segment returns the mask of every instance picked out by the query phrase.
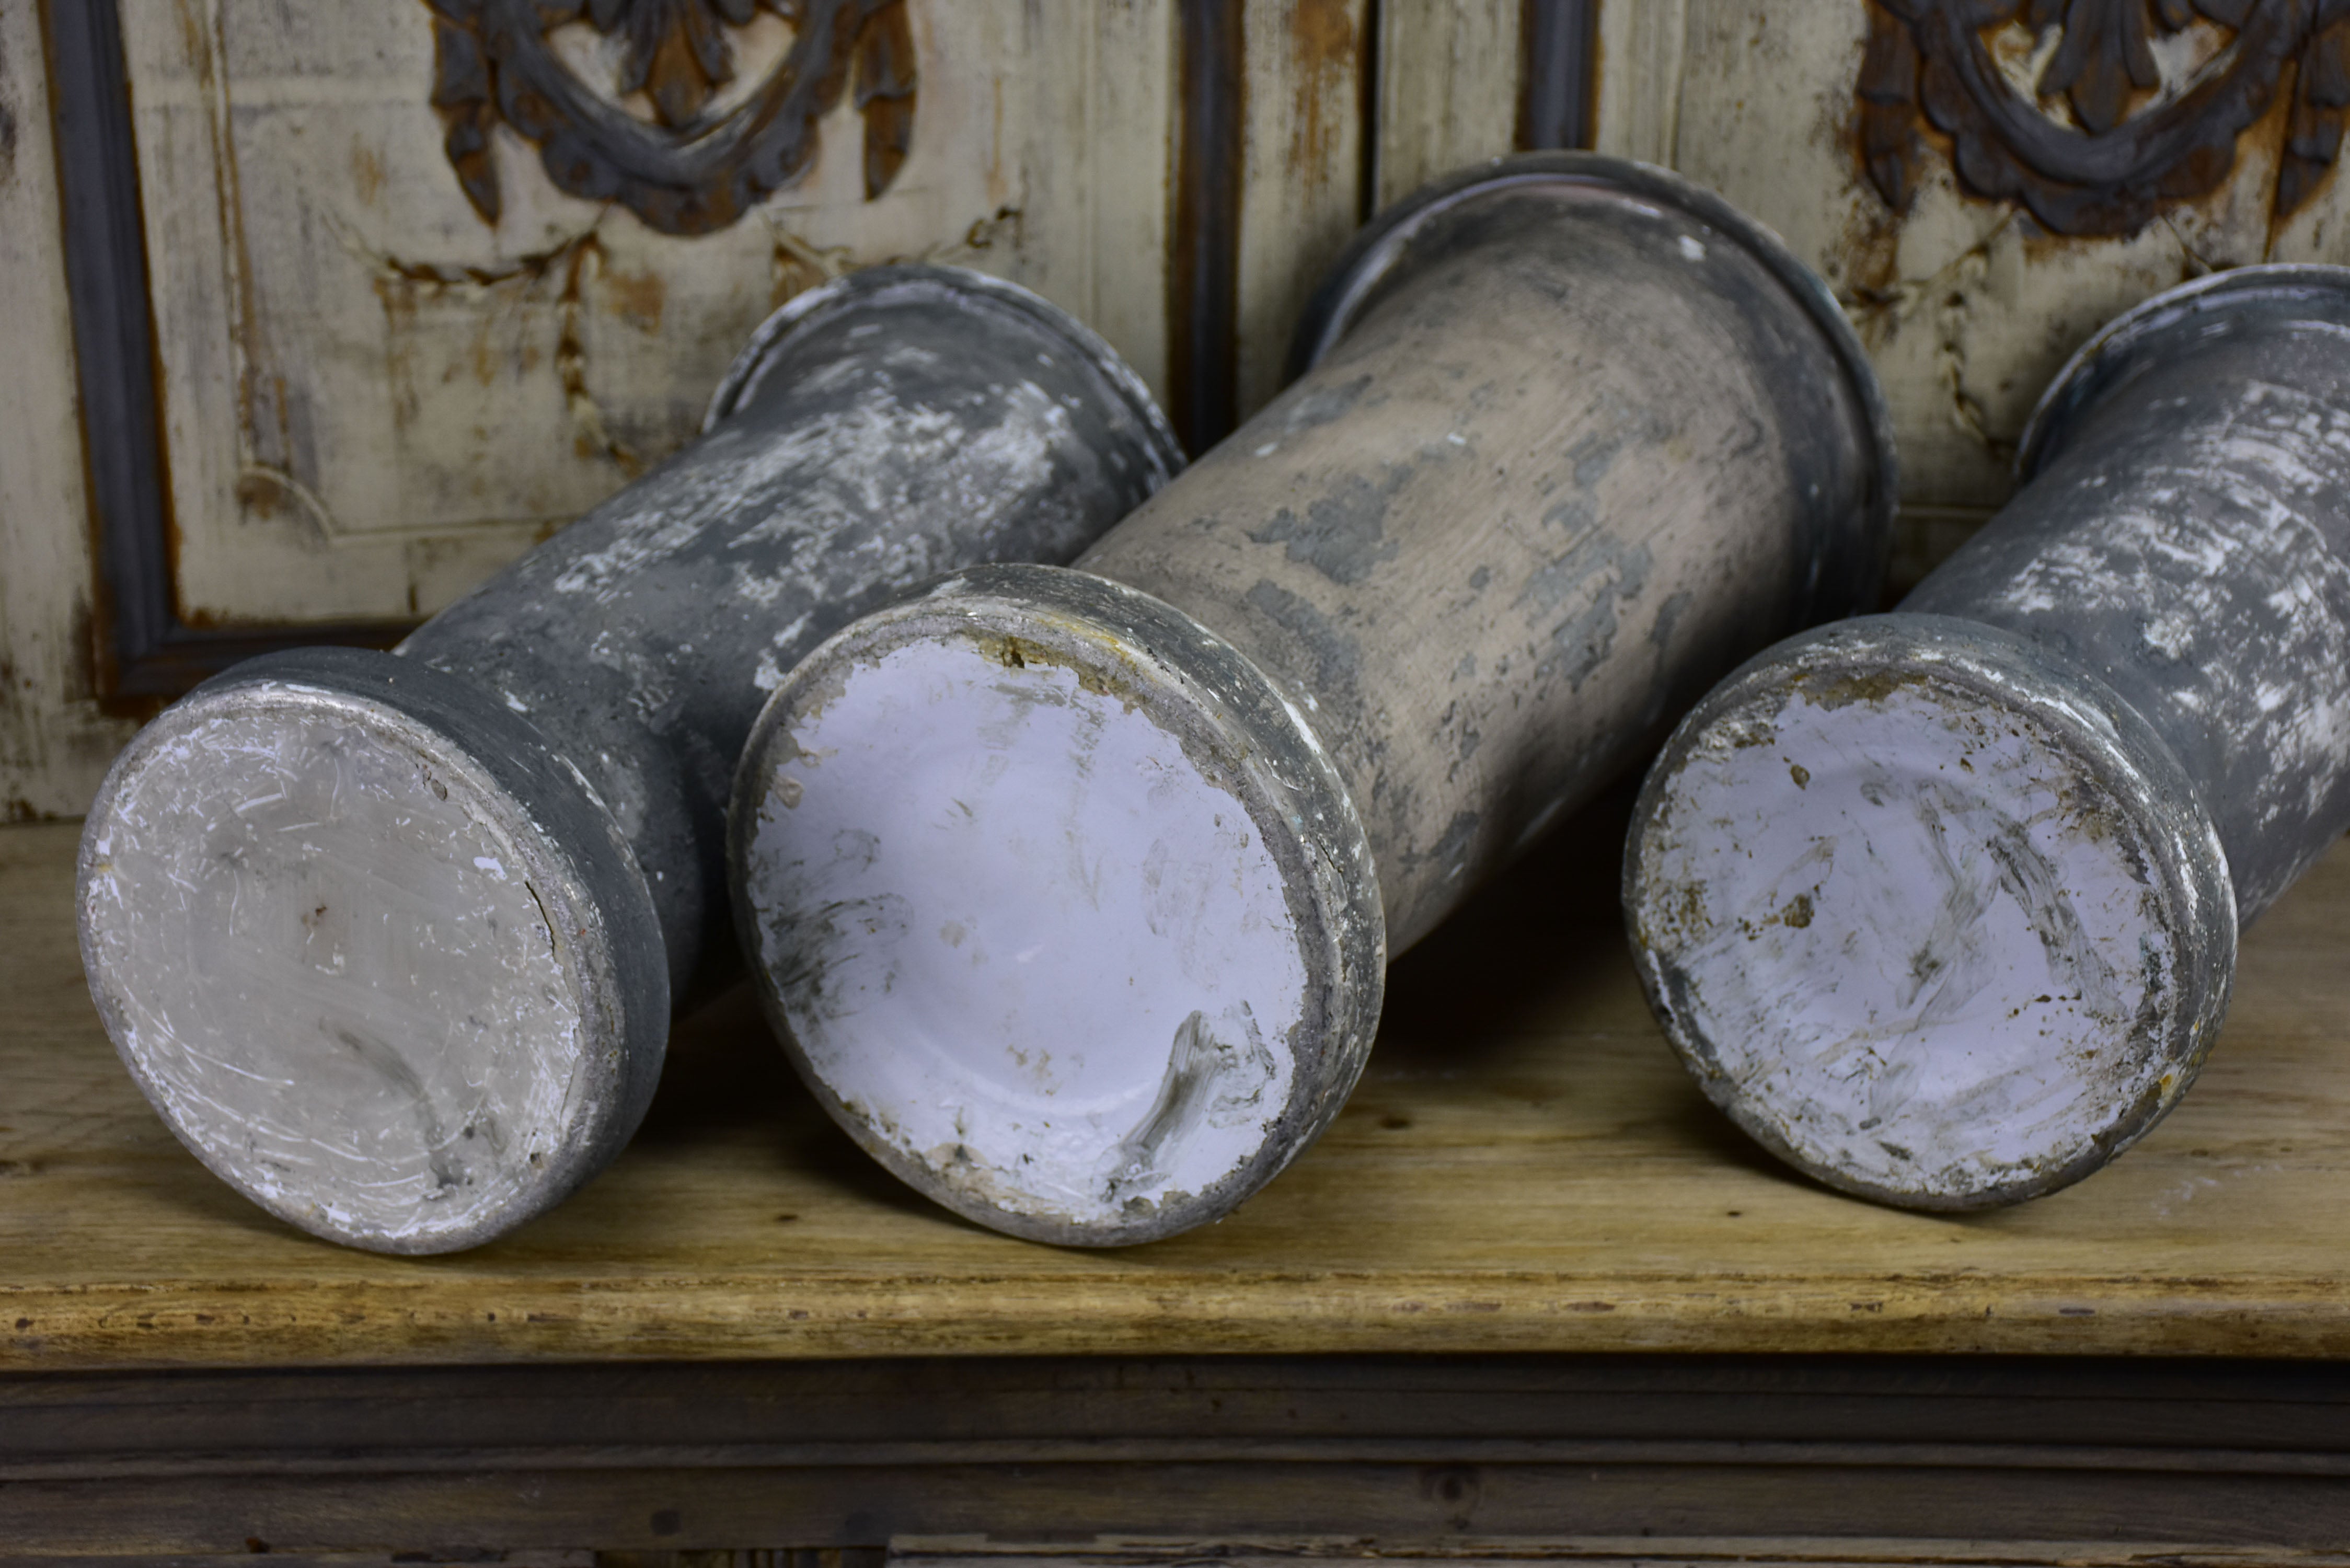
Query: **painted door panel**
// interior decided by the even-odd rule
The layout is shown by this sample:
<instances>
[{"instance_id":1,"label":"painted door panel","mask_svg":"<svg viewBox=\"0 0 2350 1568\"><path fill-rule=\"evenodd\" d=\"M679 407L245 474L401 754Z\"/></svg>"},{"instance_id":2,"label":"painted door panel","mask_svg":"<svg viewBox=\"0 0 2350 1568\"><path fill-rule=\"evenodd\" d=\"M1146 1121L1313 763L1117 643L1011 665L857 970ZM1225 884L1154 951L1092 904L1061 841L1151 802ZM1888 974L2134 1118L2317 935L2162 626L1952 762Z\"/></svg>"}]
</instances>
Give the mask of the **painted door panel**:
<instances>
[{"instance_id":1,"label":"painted door panel","mask_svg":"<svg viewBox=\"0 0 2350 1568\"><path fill-rule=\"evenodd\" d=\"M1163 391L1165 286L1154 268L1103 262L1162 251L1172 16L1164 5L1040 10L983 0L806 7L803 31L902 28L915 62L902 94L903 163L874 181L858 63L814 125L797 176L732 218L679 218L676 200L640 217L623 190L592 198L559 188L546 167L580 151L586 188L616 185L629 156L667 151L681 135L660 125L654 89L621 96L632 57L628 27L599 34L587 11L528 42L625 125L614 132L549 109L550 135L525 138L541 122L458 105L485 151L452 162L444 113L466 73L437 67L452 54L494 58L495 3L462 26L417 0L125 0L121 18L134 111L181 614L193 625L426 616L691 437L719 374L753 326L790 296L841 268L906 256L958 262L1024 282L1097 323ZM705 120L779 72L821 67L792 55L793 29L764 9L735 28L709 0L693 0L706 26L733 47L733 87L701 110ZM527 55L509 43L504 78L483 103L515 94ZM733 181L684 199L713 205Z\"/></svg>"}]
</instances>

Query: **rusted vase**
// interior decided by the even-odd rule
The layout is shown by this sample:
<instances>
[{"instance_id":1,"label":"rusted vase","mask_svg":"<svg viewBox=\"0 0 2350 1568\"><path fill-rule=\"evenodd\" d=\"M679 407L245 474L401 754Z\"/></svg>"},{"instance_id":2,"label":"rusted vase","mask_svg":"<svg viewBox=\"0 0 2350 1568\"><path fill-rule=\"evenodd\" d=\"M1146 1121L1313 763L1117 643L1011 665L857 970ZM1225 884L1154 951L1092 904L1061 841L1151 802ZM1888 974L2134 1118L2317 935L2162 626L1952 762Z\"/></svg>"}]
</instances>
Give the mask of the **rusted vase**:
<instances>
[{"instance_id":1,"label":"rusted vase","mask_svg":"<svg viewBox=\"0 0 2350 1568\"><path fill-rule=\"evenodd\" d=\"M2237 934L2350 826L2350 269L2270 265L2220 274L2157 297L2108 325L2066 368L2035 411L2018 457L2023 486L2002 514L1889 615L1862 618L1772 649L1708 697L1675 734L1646 784L1626 862L1625 897L1635 953L1658 1018L1708 1094L1773 1152L1832 1185L1887 1202L1931 1209L1982 1208L2054 1191L2113 1159L2177 1104L2209 1052L2229 998Z\"/></svg>"},{"instance_id":2,"label":"rusted vase","mask_svg":"<svg viewBox=\"0 0 2350 1568\"><path fill-rule=\"evenodd\" d=\"M1066 560L1160 485L1180 462L1170 434L1141 384L1098 337L1027 291L957 269L875 268L797 298L762 327L720 388L702 439L419 629L396 655L321 648L255 659L205 683L146 728L113 767L88 819L78 890L83 961L104 1023L140 1087L178 1137L217 1174L273 1213L322 1236L378 1251L430 1253L482 1242L556 1203L615 1156L643 1115L660 1073L672 1007L708 957L735 958L724 933L723 805L733 763L761 703L805 652L855 616L942 569L1005 558Z\"/></svg>"},{"instance_id":3,"label":"rusted vase","mask_svg":"<svg viewBox=\"0 0 2350 1568\"><path fill-rule=\"evenodd\" d=\"M1509 159L1441 182L1378 220L1343 259L1299 331L1296 383L1069 568L1004 566L962 572L843 631L780 686L746 749L729 822L738 922L771 1013L799 1068L838 1123L899 1177L971 1219L1024 1237L1084 1245L1146 1241L1222 1216L1313 1142L1351 1090L1378 1022L1385 965L1545 827L1635 758L1713 677L1777 634L1850 608L1877 577L1894 483L1886 416L1866 359L1827 292L1770 236L1712 197L1663 172L1586 154Z\"/></svg>"}]
</instances>

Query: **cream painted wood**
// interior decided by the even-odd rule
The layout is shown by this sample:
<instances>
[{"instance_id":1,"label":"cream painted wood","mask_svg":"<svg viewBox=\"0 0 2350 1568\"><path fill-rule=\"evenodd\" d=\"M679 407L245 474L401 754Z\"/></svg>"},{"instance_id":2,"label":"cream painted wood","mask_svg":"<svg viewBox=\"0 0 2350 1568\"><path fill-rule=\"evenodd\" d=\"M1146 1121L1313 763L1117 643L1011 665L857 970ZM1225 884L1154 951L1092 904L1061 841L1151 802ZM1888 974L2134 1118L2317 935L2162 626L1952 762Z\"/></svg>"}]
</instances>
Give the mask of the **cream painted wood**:
<instances>
[{"instance_id":1,"label":"cream painted wood","mask_svg":"<svg viewBox=\"0 0 2350 1568\"><path fill-rule=\"evenodd\" d=\"M1521 1568L1531 1561L1585 1568L1653 1568L1669 1563L1735 1563L1750 1568L2145 1568L2156 1559L2171 1568L2248 1568L2249 1555L2240 1547L2130 1541L2000 1541L1837 1536L1829 1537L1646 1535L1520 1539L1467 1549L1419 1548L1386 1542L1338 1544L1326 1540L1252 1541L1238 1548L1229 1542L1120 1537L1113 1543L1050 1542L1028 1543L982 1536L894 1538L889 1544L888 1568L1165 1568L1211 1558L1223 1568L1295 1568L1300 1558L1381 1568ZM2257 1561L2282 1568L2350 1568L2350 1552L2276 1548L2261 1552Z\"/></svg>"},{"instance_id":2,"label":"cream painted wood","mask_svg":"<svg viewBox=\"0 0 2350 1568\"><path fill-rule=\"evenodd\" d=\"M954 260L1022 281L1097 323L1163 394L1166 224L1175 7L1159 0L1041 10L1008 0L911 0L920 91L909 160L880 199L863 195L860 125L849 103L827 119L811 174L729 229L691 240L655 234L625 210L562 195L539 170L536 151L502 126L494 135L504 215L494 230L474 214L444 157L432 109L432 18L421 0L124 0L184 608L193 617L268 622L430 613L689 437L733 348L784 297L847 266L909 256ZM764 13L743 38L743 81L756 78L789 42L784 24Z\"/></svg>"},{"instance_id":3,"label":"cream painted wood","mask_svg":"<svg viewBox=\"0 0 2350 1568\"><path fill-rule=\"evenodd\" d=\"M2035 399L2068 355L2104 320L2156 292L2214 268L2267 261L2350 258L2350 196L2337 181L2272 233L2270 213L2286 96L2240 138L2231 180L2212 196L2170 207L2134 235L2119 238L2052 236L2017 205L1977 198L1960 188L1944 143L1930 134L1918 166L1921 184L1907 215L1894 213L1866 178L1856 152L1856 90L1871 8L1859 4L1757 6L1734 0L1603 0L1597 124L1600 150L1666 162L1771 225L1835 286L1870 349L1894 410L1902 454L1907 525L1895 576L1914 576L1946 554L2009 493L2012 447ZM2013 26L1993 38L2012 79L2028 84L2037 67L2031 35ZM2189 65L2221 36L2206 26L2157 44Z\"/></svg>"},{"instance_id":4,"label":"cream painted wood","mask_svg":"<svg viewBox=\"0 0 2350 1568\"><path fill-rule=\"evenodd\" d=\"M1081 283L1045 270L1052 257L1039 253L1035 273L1020 280L1070 309L1111 342L1164 406L1169 403L1169 292L1161 259L1170 254L1172 234L1170 190L1176 149L1178 6L1170 0L1095 0L1090 4L1053 10L1049 25L1036 23L1034 6L1021 12L1037 32L1067 28L1091 32L1082 67L1055 79L1065 96L1064 117L1084 128L1084 134L1055 137L1039 129L1033 138L1032 200L1047 205L1076 196L1091 214Z\"/></svg>"},{"instance_id":5,"label":"cream painted wood","mask_svg":"<svg viewBox=\"0 0 2350 1568\"><path fill-rule=\"evenodd\" d=\"M1674 168L1678 114L1680 100L1684 36L1690 0L1598 0L1599 70L1593 119L1595 150Z\"/></svg>"},{"instance_id":6,"label":"cream painted wood","mask_svg":"<svg viewBox=\"0 0 2350 1568\"><path fill-rule=\"evenodd\" d=\"M38 11L30 5L0 5L0 322L5 322L8 372L0 378L0 818L78 814L132 725L99 713L93 700L90 639L94 570L77 403L74 353L60 235L57 180Z\"/></svg>"},{"instance_id":7,"label":"cream painted wood","mask_svg":"<svg viewBox=\"0 0 2350 1568\"><path fill-rule=\"evenodd\" d=\"M1464 165L1513 150L1522 76L1523 5L1516 0L1384 0L1378 10L1377 118L1373 178L1379 208L1399 200L1427 182Z\"/></svg>"},{"instance_id":8,"label":"cream painted wood","mask_svg":"<svg viewBox=\"0 0 2350 1568\"><path fill-rule=\"evenodd\" d=\"M1363 72L1369 24L1368 0L1249 0L1244 16L1244 98L1238 271L1238 412L1244 421L1283 386L1290 334L1311 292L1363 220Z\"/></svg>"}]
</instances>

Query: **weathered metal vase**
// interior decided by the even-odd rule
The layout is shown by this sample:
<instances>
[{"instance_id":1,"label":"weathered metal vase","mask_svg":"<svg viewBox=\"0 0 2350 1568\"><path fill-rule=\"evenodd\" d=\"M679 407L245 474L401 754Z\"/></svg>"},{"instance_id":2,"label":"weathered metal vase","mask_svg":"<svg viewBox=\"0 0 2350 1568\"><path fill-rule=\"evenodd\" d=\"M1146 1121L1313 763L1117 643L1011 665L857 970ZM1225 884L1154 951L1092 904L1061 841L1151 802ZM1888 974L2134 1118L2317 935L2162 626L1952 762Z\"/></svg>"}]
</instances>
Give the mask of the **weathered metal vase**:
<instances>
[{"instance_id":1,"label":"weathered metal vase","mask_svg":"<svg viewBox=\"0 0 2350 1568\"><path fill-rule=\"evenodd\" d=\"M1433 186L1378 221L1343 260L1301 328L1296 384L1067 569L1013 566L962 572L843 631L780 686L744 753L729 824L739 930L795 1061L837 1122L901 1179L981 1223L1040 1241L1112 1245L1160 1238L1227 1213L1314 1140L1351 1090L1378 1024L1385 967L1551 822L1635 758L1711 679L1775 635L1851 607L1877 577L1894 483L1886 417L1862 352L1825 289L1769 236L1715 199L1665 173L1586 154L1504 160Z\"/></svg>"},{"instance_id":2,"label":"weathered metal vase","mask_svg":"<svg viewBox=\"0 0 2350 1568\"><path fill-rule=\"evenodd\" d=\"M2200 1069L2227 1005L2238 933L2350 826L2350 269L2272 265L2220 274L2159 296L2107 326L2071 363L2039 405L2018 457L2023 486L2006 508L1898 608L1798 639L1759 657L1706 699L1675 735L1646 784L1626 862L1626 902L1636 957L1659 1020L1707 1093L1766 1147L1831 1185L1898 1205L1953 1210L2006 1203L2057 1189L2111 1160L2168 1112Z\"/></svg>"},{"instance_id":3,"label":"weathered metal vase","mask_svg":"<svg viewBox=\"0 0 2350 1568\"><path fill-rule=\"evenodd\" d=\"M956 269L875 268L799 297L763 327L721 387L702 439L416 631L397 655L323 648L256 659L203 684L147 727L112 768L89 816L79 867L80 941L93 996L125 1063L175 1134L217 1174L280 1218L338 1241L393 1252L444 1251L485 1241L557 1202L614 1157L641 1118L660 1074L671 1010L705 959L735 960L724 933L723 806L733 763L762 702L808 648L910 584L971 561L1069 558L1165 482L1180 457L1148 392L1100 339L1027 291Z\"/></svg>"}]
</instances>

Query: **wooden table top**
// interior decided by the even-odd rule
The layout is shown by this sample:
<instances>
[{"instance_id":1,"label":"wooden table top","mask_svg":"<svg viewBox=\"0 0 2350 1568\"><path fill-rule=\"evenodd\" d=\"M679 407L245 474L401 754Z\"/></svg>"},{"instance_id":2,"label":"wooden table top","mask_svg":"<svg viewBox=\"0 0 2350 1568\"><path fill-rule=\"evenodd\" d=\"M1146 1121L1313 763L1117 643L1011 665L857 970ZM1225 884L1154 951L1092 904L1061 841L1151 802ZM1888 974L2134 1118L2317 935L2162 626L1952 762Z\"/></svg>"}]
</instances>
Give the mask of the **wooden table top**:
<instances>
[{"instance_id":1,"label":"wooden table top","mask_svg":"<svg viewBox=\"0 0 2350 1568\"><path fill-rule=\"evenodd\" d=\"M392 1259L341 1249L279 1224L211 1177L163 1130L119 1065L84 992L69 913L74 826L0 829L0 1368L1085 1353L1700 1351L2137 1353L2350 1356L2350 845L2337 849L2247 937L2228 1030L2183 1106L2115 1167L2061 1194L2011 1210L1959 1218L1885 1210L1820 1189L1762 1155L1701 1099L1650 1023L1624 950L1612 891L1624 818L1620 801L1569 826L1394 969L1385 1031L1354 1100L1319 1145L1226 1221L1162 1243L1110 1253L1055 1249L999 1237L931 1206L867 1161L800 1091L741 990L680 1027L657 1105L631 1150L567 1205L493 1246L441 1259Z\"/></svg>"}]
</instances>

